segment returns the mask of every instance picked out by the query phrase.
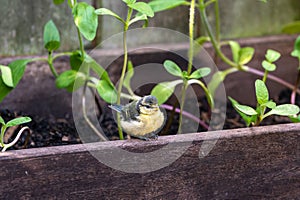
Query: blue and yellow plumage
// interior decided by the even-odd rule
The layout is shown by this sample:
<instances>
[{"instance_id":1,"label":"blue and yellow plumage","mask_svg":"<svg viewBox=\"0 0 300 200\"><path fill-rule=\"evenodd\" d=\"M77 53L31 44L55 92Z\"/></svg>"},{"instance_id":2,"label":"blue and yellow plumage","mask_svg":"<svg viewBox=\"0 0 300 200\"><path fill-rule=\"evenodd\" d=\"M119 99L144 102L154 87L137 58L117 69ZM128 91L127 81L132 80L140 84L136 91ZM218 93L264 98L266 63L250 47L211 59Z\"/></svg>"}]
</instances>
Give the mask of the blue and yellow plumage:
<instances>
[{"instance_id":1,"label":"blue and yellow plumage","mask_svg":"<svg viewBox=\"0 0 300 200\"><path fill-rule=\"evenodd\" d=\"M164 110L158 106L158 102L155 96L148 95L150 96L145 96L138 100L136 100L126 105L110 105L109 107L114 110L120 113L121 121L121 126L124 131L129 135L140 139L147 140L150 138L156 138L159 131L164 127L166 120L166 114Z\"/></svg>"}]
</instances>

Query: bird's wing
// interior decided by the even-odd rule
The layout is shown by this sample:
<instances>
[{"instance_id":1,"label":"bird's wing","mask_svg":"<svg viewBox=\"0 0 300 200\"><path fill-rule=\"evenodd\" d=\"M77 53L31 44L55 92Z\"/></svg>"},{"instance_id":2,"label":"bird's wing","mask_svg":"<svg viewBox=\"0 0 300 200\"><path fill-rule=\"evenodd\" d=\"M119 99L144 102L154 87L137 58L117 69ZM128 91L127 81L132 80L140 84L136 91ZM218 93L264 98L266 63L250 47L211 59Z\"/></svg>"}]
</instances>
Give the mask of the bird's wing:
<instances>
[{"instance_id":1,"label":"bird's wing","mask_svg":"<svg viewBox=\"0 0 300 200\"><path fill-rule=\"evenodd\" d=\"M117 112L121 113L122 112L123 106L119 105L109 105L108 107L116 111Z\"/></svg>"}]
</instances>

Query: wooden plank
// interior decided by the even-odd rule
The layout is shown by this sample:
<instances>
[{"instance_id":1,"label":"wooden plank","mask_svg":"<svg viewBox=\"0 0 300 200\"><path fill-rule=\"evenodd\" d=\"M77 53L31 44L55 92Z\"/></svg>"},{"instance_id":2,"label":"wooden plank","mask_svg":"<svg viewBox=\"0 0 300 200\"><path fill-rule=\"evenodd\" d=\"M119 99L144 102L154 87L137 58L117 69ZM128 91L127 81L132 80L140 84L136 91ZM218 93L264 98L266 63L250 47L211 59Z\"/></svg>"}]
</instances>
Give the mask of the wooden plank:
<instances>
[{"instance_id":1,"label":"wooden plank","mask_svg":"<svg viewBox=\"0 0 300 200\"><path fill-rule=\"evenodd\" d=\"M52 198L67 199L90 199L94 198L101 199L193 199L295 199L300 196L300 171L299 158L300 124L287 124L264 127L200 133L161 137L156 141L147 142L134 140L130 141L116 141L83 145L76 145L12 151L1 154L0 161L1 199L25 199L40 198L47 199ZM141 174L135 174L122 172L109 168L90 155L86 148L95 150L108 151L115 147L121 147L126 150L141 152L147 152L170 143L193 142L188 150L175 162L168 166L157 171ZM203 141L213 140L220 137L215 147L206 157L199 159L199 149Z\"/></svg>"}]
</instances>

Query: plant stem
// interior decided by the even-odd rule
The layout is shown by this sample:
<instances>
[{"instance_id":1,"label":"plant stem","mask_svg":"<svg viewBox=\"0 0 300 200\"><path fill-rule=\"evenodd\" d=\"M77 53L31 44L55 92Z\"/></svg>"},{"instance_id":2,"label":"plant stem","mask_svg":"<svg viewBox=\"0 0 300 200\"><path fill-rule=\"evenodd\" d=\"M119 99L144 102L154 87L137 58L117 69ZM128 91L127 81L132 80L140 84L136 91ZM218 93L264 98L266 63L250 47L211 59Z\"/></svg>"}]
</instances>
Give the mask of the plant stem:
<instances>
[{"instance_id":1,"label":"plant stem","mask_svg":"<svg viewBox=\"0 0 300 200\"><path fill-rule=\"evenodd\" d=\"M66 56L70 56L74 53L70 52L62 52L64 53L59 53L54 56L53 57L53 61L60 57Z\"/></svg>"},{"instance_id":2,"label":"plant stem","mask_svg":"<svg viewBox=\"0 0 300 200\"><path fill-rule=\"evenodd\" d=\"M235 63L225 56L221 50L219 45L213 34L212 30L207 17L205 9L206 7L204 1L205 0L199 0L199 9L200 15L203 21L205 28L207 31L209 38L210 36L211 42L218 56L227 64L232 67L236 68L240 68L240 66Z\"/></svg>"},{"instance_id":3,"label":"plant stem","mask_svg":"<svg viewBox=\"0 0 300 200\"><path fill-rule=\"evenodd\" d=\"M83 43L83 39L81 35L80 31L78 27L76 27L79 41L80 45L81 56L82 56L84 62L85 56L85 52Z\"/></svg>"},{"instance_id":4,"label":"plant stem","mask_svg":"<svg viewBox=\"0 0 300 200\"><path fill-rule=\"evenodd\" d=\"M58 76L58 74L55 69L53 63L53 51L49 51L48 56L48 63L51 71L55 78L59 77Z\"/></svg>"},{"instance_id":5,"label":"plant stem","mask_svg":"<svg viewBox=\"0 0 300 200\"><path fill-rule=\"evenodd\" d=\"M269 71L265 70L264 75L262 80L265 84L268 76L268 72Z\"/></svg>"},{"instance_id":6,"label":"plant stem","mask_svg":"<svg viewBox=\"0 0 300 200\"><path fill-rule=\"evenodd\" d=\"M282 79L281 79L276 76L269 74L268 74L267 78L276 82L292 90L294 89L294 85L291 84L287 82ZM247 67L244 66L243 69L245 71L262 77L264 76L264 72L262 72L258 70L253 68ZM298 89L296 89L297 94L300 94L300 90Z\"/></svg>"},{"instance_id":7,"label":"plant stem","mask_svg":"<svg viewBox=\"0 0 300 200\"><path fill-rule=\"evenodd\" d=\"M27 127L23 127L18 133L16 137L11 143L7 144L4 145L2 151L2 152L7 151L5 150L13 146L19 139L21 135L24 131L25 130L29 128Z\"/></svg>"},{"instance_id":8,"label":"plant stem","mask_svg":"<svg viewBox=\"0 0 300 200\"><path fill-rule=\"evenodd\" d=\"M191 0L189 18L189 49L188 60L189 58L188 64L187 73L188 77L191 73L193 65L194 46L194 29L195 11L195 0ZM179 121L178 134L181 134L182 132L182 127L183 115L182 115L184 107L185 101L186 92L188 85L188 83L186 79L184 79L182 88L181 97L180 112Z\"/></svg>"},{"instance_id":9,"label":"plant stem","mask_svg":"<svg viewBox=\"0 0 300 200\"><path fill-rule=\"evenodd\" d=\"M132 8L128 8L127 18L124 25L123 40L123 45L124 55L123 66L119 83L118 88L117 104L120 104L121 102L121 94L125 76L127 70L128 56L127 38L127 34L128 28L131 17L133 11ZM121 120L119 112L117 115L117 121L118 129L120 140L124 140L123 132L121 126Z\"/></svg>"},{"instance_id":10,"label":"plant stem","mask_svg":"<svg viewBox=\"0 0 300 200\"><path fill-rule=\"evenodd\" d=\"M84 85L82 97L82 108L83 116L88 125L94 132L95 133L97 134L102 141L107 141L107 139L104 135L100 133L90 120L87 115L86 110L86 94L87 84L87 80Z\"/></svg>"},{"instance_id":11,"label":"plant stem","mask_svg":"<svg viewBox=\"0 0 300 200\"><path fill-rule=\"evenodd\" d=\"M221 39L220 35L221 31L220 20L219 2L219 0L215 0L215 26L216 32L215 30L217 45L218 43L218 48L220 48L220 43Z\"/></svg>"},{"instance_id":12,"label":"plant stem","mask_svg":"<svg viewBox=\"0 0 300 200\"><path fill-rule=\"evenodd\" d=\"M296 95L297 89L300 83L300 58L299 61L298 73L296 82L292 91L291 98L291 104L295 104L296 102Z\"/></svg>"},{"instance_id":13,"label":"plant stem","mask_svg":"<svg viewBox=\"0 0 300 200\"><path fill-rule=\"evenodd\" d=\"M6 125L2 125L1 129L0 142L1 147L4 147L5 145L3 139L4 141L4 134L6 130L7 126L6 128Z\"/></svg>"}]
</instances>

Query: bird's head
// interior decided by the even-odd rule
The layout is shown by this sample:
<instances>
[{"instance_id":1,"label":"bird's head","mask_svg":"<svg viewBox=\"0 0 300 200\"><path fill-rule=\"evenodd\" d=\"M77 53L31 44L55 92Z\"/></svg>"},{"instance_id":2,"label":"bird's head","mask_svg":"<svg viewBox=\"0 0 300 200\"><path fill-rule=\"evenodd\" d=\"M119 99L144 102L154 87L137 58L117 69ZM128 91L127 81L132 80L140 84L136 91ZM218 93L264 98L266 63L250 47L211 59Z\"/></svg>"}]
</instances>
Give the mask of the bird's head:
<instances>
[{"instance_id":1,"label":"bird's head","mask_svg":"<svg viewBox=\"0 0 300 200\"><path fill-rule=\"evenodd\" d=\"M154 114L155 112L159 111L158 101L157 98L151 95L147 96L145 96L140 99L136 104L137 108L141 114L150 115Z\"/></svg>"}]
</instances>

